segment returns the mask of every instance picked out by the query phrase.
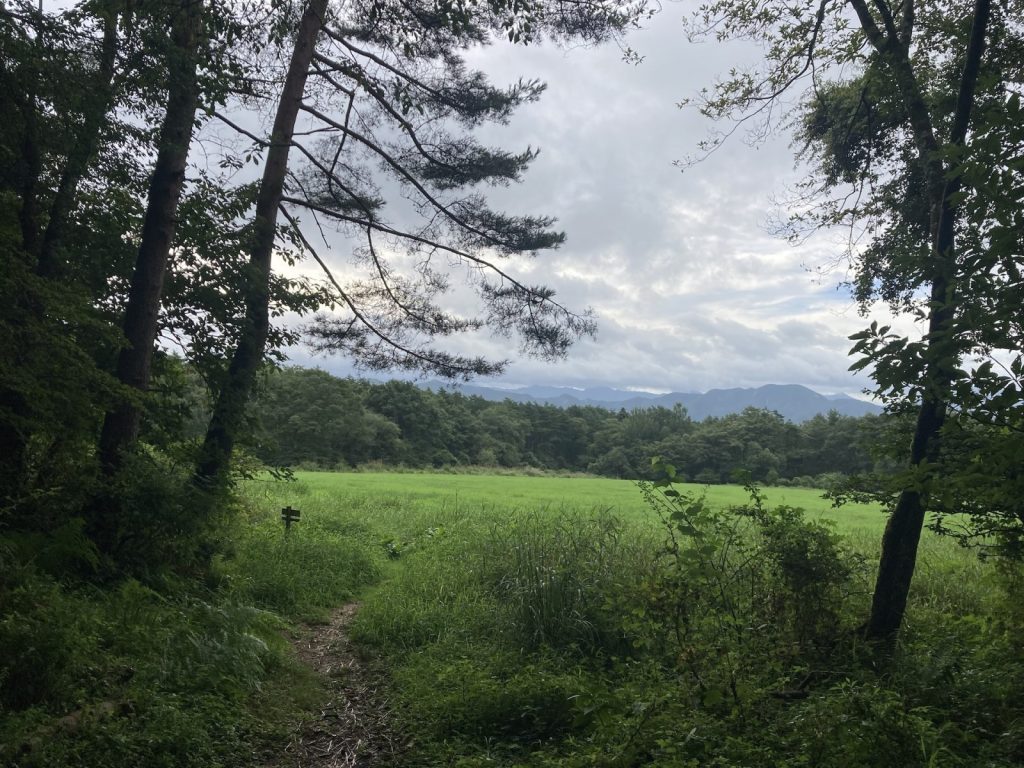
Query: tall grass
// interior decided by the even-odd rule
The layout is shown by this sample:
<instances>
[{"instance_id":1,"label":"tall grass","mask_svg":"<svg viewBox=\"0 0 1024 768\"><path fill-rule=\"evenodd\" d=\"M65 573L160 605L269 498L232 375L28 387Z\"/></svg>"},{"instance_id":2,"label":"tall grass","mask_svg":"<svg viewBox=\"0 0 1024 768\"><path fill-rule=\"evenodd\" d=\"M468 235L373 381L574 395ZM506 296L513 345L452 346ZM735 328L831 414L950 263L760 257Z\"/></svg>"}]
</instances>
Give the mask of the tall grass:
<instances>
[{"instance_id":1,"label":"tall grass","mask_svg":"<svg viewBox=\"0 0 1024 768\"><path fill-rule=\"evenodd\" d=\"M306 620L323 620L331 609L353 598L357 590L379 579L383 557L365 540L366 534L357 524L346 526L340 521L309 515L285 535L279 520L263 519L246 524L238 533L230 554L219 560L217 572L230 586L231 593L239 600L274 611L285 616Z\"/></svg>"},{"instance_id":2,"label":"tall grass","mask_svg":"<svg viewBox=\"0 0 1024 768\"><path fill-rule=\"evenodd\" d=\"M67 588L44 574L23 572L17 585L3 594L0 646L4 649L0 670L0 763L15 766L195 766L231 763L248 751L247 739L256 739L260 721L244 705L260 687L270 684L286 662L279 618L226 597L186 593L161 594L129 579L113 591Z\"/></svg>"},{"instance_id":3,"label":"tall grass","mask_svg":"<svg viewBox=\"0 0 1024 768\"><path fill-rule=\"evenodd\" d=\"M629 638L624 634L614 600L624 589L637 584L649 572L654 553L649 540L603 509L587 515L574 510L555 514L539 511L516 515L500 522L492 520L486 537L480 542L485 569L485 587L503 607L511 631L520 647L533 650L543 647L582 653L619 655L629 652Z\"/></svg>"},{"instance_id":4,"label":"tall grass","mask_svg":"<svg viewBox=\"0 0 1024 768\"><path fill-rule=\"evenodd\" d=\"M485 506L412 495L400 482L373 522L387 530L396 546L386 580L366 595L352 635L368 651L383 659L392 677L391 697L418 746L405 757L408 765L599 766L655 766L834 765L838 766L1015 765L1020 761L1024 719L1019 704L1021 656L1009 607L1014 599L1005 575L947 541L925 536L907 631L895 656L880 660L860 644L856 630L866 611L880 530L853 529L839 536L785 512L748 546L736 539L719 577L703 575L698 543L681 570L665 571L673 560L655 514L618 516L600 508L516 508L517 499ZM718 588L735 590L728 616L715 609ZM690 612L691 631L676 636L679 615ZM824 567L835 557L852 558L849 566ZM832 573L833 587L817 583L817 573ZM707 621L693 618L706 605Z\"/></svg>"},{"instance_id":5,"label":"tall grass","mask_svg":"<svg viewBox=\"0 0 1024 768\"><path fill-rule=\"evenodd\" d=\"M375 532L360 519L339 514L335 504L309 511L286 538L269 494L256 494L247 499L248 514L219 532L229 545L201 580L184 576L157 579L148 586L132 578L94 585L68 572L67 562L90 564L88 542L71 528L52 536L0 543L4 566L0 588L0 764L14 768L116 767L248 766L262 761L261 752L283 736L280 730L318 699L318 683L296 666L284 634L290 621L322 618L330 610L379 578L386 556ZM77 559L56 555L70 548L83 551ZM301 486L290 485L287 494L305 496Z\"/></svg>"}]
</instances>

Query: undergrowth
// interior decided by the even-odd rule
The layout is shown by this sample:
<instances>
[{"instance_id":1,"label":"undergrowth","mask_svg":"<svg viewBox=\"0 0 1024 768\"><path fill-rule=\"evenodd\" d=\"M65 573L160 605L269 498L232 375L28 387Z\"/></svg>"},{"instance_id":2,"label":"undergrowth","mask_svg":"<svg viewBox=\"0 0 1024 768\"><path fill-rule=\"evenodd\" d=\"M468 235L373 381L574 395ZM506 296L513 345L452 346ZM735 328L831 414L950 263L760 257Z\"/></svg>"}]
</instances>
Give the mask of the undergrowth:
<instances>
[{"instance_id":1,"label":"undergrowth","mask_svg":"<svg viewBox=\"0 0 1024 768\"><path fill-rule=\"evenodd\" d=\"M150 567L113 581L81 577L98 570L99 556L74 520L50 534L0 540L0 764L26 768L66 766L236 766L266 764L287 738L286 725L315 709L321 695L317 680L296 666L287 648L288 621L322 618L335 606L358 595L363 604L350 633L387 678L386 692L410 746L399 760L403 766L660 767L819 766L1012 766L1024 763L1024 608L1019 567L978 561L934 536L925 540L906 630L892 655L864 646L859 631L870 593L875 538L847 536L791 507L770 507L755 487L744 506L721 510L674 486L671 467L661 466L666 480L641 489L650 510L646 523L598 510L418 503L406 495L331 496L299 483L248 483L231 526L218 532L218 553L200 574L159 574ZM302 513L286 537L278 512L288 504Z\"/></svg>"},{"instance_id":2,"label":"undergrowth","mask_svg":"<svg viewBox=\"0 0 1024 768\"><path fill-rule=\"evenodd\" d=\"M313 708L321 695L320 682L294 662L287 640L290 621L319 618L378 578L384 556L360 522L335 515L321 519L314 510L286 537L274 512L249 501L241 506L251 510L217 532L219 553L200 574L136 569L151 579L114 575L74 521L50 535L0 538L0 764L17 768L98 767L247 766L263 762L266 753L278 751L287 737L286 726ZM81 577L81 573L102 573L102 579ZM144 562L141 551L132 559Z\"/></svg>"}]
</instances>

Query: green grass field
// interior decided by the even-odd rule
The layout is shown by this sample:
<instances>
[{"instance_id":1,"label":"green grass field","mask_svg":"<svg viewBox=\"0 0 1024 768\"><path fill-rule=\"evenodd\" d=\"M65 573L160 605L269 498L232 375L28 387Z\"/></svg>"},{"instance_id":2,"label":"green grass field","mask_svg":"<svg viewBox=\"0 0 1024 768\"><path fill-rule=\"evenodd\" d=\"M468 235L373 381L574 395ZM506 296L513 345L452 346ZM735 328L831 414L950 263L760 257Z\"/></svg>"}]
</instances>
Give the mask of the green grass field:
<instances>
[{"instance_id":1,"label":"green grass field","mask_svg":"<svg viewBox=\"0 0 1024 768\"><path fill-rule=\"evenodd\" d=\"M252 508L268 516L271 528L277 529L279 508L289 505L302 510L296 541L317 540L325 531L350 540L379 554L424 546L438 531L473 542L526 517L554 520L565 516L592 520L604 511L657 537L664 531L656 514L646 504L635 482L600 478L458 474L297 472L295 482L255 481L246 486ZM969 605L985 599L993 569L969 550L926 530L921 541L915 585L916 604ZM786 504L804 509L808 518L830 519L851 548L864 557L872 574L886 518L879 506L852 503L835 509L819 490L792 488L764 488L768 506ZM710 505L722 508L749 502L743 487L731 485L705 486L681 483L677 489L697 495L705 494ZM330 605L326 594L316 605ZM870 590L870 574L862 586Z\"/></svg>"},{"instance_id":2,"label":"green grass field","mask_svg":"<svg viewBox=\"0 0 1024 768\"><path fill-rule=\"evenodd\" d=\"M358 528L365 541L413 541L434 528L463 528L468 536L479 535L479 531L515 513L541 514L563 512L587 516L606 511L625 521L657 529L660 524L633 481L590 477L573 477L381 472L296 472L296 482L254 482L249 487L257 507L275 510L288 504L301 509L306 519L321 525ZM876 559L886 518L878 505L848 504L836 509L820 490L799 488L763 488L769 506L788 505L804 509L808 518L832 520L851 546L870 560ZM919 567L923 573L976 573L980 566L975 556L952 542L925 531L919 556ZM743 487L732 485L678 484L677 489L697 496L704 494L710 505L718 507L740 506L750 501Z\"/></svg>"},{"instance_id":3,"label":"green grass field","mask_svg":"<svg viewBox=\"0 0 1024 768\"><path fill-rule=\"evenodd\" d=\"M292 615L321 616L348 591L362 602L350 636L386 672L385 691L413 747L398 765L518 768L620 768L813 764L851 766L1013 765L1018 711L1003 706L1024 676L1024 667L1008 663L1013 637L987 618L1008 615L1007 582L998 570L955 543L925 532L899 654L882 677L861 649L855 628L867 614L885 516L880 508L855 504L835 510L818 490L765 488L766 504L801 507L810 518L832 519L841 540L831 551L815 527L793 527L794 537L770 539L735 560L701 561L711 550L693 548L673 567L664 527L634 482L595 478L457 474L300 472L294 482L256 481L246 485L252 525L227 573L257 604ZM679 485L678 491L704 496L713 509L748 503L739 486ZM780 703L772 694L804 678L810 668L817 676L806 698ZM287 538L282 534L278 511L287 504L301 510L302 518ZM813 568L802 588L778 574L800 575L804 558ZM822 641L802 639L803 627L823 627ZM839 578L826 598L816 592L824 578ZM788 763L782 755L809 754L808 763ZM772 545L789 554L772 561Z\"/></svg>"},{"instance_id":4,"label":"green grass field","mask_svg":"<svg viewBox=\"0 0 1024 768\"><path fill-rule=\"evenodd\" d=\"M541 509L606 510L627 520L654 520L634 481L580 477L542 477L495 475L300 472L295 475L306 491L339 501L373 497L379 499L402 500L412 506L442 508L456 513L477 510L503 509L524 511ZM881 531L885 518L877 505L851 504L835 509L820 490L796 488L769 488L764 490L769 505L788 505L802 508L811 516L820 516L835 520L840 531ZM749 501L743 487L733 485L702 486L694 484L679 484L678 489L698 496L704 494L711 505L721 507L742 505Z\"/></svg>"}]
</instances>

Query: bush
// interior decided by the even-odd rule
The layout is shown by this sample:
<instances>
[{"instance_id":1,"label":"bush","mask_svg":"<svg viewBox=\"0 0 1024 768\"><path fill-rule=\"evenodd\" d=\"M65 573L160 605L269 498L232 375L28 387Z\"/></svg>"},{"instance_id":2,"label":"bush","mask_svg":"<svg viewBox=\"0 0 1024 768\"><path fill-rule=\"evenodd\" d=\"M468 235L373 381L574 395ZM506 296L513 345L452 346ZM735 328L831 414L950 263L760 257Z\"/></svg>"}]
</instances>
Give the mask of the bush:
<instances>
[{"instance_id":1,"label":"bush","mask_svg":"<svg viewBox=\"0 0 1024 768\"><path fill-rule=\"evenodd\" d=\"M750 485L751 506L729 510L710 509L701 499L674 489L675 468L656 460L655 466L665 477L654 484L640 484L646 500L663 521L667 535L664 564L647 585L645 603L636 612L648 626L649 644L676 658L682 672L696 684L704 705L742 707L763 696L766 687L788 687L797 671L835 643L840 633L845 599L858 561L841 546L837 536L828 526L803 520L802 511L789 507L767 510L759 491Z\"/></svg>"},{"instance_id":2,"label":"bush","mask_svg":"<svg viewBox=\"0 0 1024 768\"><path fill-rule=\"evenodd\" d=\"M177 463L166 455L139 451L125 456L122 467L102 492L97 494L87 509L88 532L106 558L106 564L115 576L126 575L154 584L173 575L190 577L200 575L208 568L211 559L224 543L224 534L239 511L236 499L227 491L215 493L201 491L192 482L190 461Z\"/></svg>"},{"instance_id":3,"label":"bush","mask_svg":"<svg viewBox=\"0 0 1024 768\"><path fill-rule=\"evenodd\" d=\"M844 607L852 589L854 575L865 571L863 559L845 547L830 521L809 521L804 519L802 510L787 506L780 506L769 510L760 505L755 516L755 534L760 540L760 553L767 571L766 595L763 607L765 619L786 632L804 650L829 646L839 634Z\"/></svg>"}]
</instances>

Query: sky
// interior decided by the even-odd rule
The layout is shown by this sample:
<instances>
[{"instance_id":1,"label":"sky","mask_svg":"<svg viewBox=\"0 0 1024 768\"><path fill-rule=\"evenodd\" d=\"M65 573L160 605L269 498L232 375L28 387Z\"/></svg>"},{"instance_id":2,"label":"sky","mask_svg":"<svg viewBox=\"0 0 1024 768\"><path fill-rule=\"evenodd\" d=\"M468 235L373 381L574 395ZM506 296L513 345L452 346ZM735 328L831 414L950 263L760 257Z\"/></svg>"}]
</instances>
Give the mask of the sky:
<instances>
[{"instance_id":1,"label":"sky","mask_svg":"<svg viewBox=\"0 0 1024 768\"><path fill-rule=\"evenodd\" d=\"M684 6L668 3L660 14L624 42L644 58L640 64L627 63L617 45L592 48L497 44L471 52L467 61L500 84L523 77L543 79L549 87L539 102L522 107L506 126L488 126L478 134L482 140L510 149L541 148L523 183L489 193L496 206L510 212L553 214L568 237L561 249L511 261L510 270L527 281L551 285L563 303L575 309L593 308L598 322L597 338L576 343L565 360L553 362L522 357L508 340L474 337L448 345L458 351L509 359L510 365L502 376L477 381L488 386L551 385L579 387L597 385L651 391L691 391L781 383L801 384L821 392L859 394L871 381L848 372L849 335L865 327L873 317L889 319L882 309L862 317L842 284L847 277L842 233L822 233L796 247L772 232L770 222L786 215L782 200L806 171L795 165L789 136L782 131L757 144L738 133L713 155L683 170L677 162L698 154L698 143L717 127L692 109L676 106L737 66L754 62L759 52L749 44L690 43L683 30ZM345 376L354 372L349 361L292 348L290 360ZM334 264L343 262L351 245L336 240L327 256Z\"/></svg>"}]
</instances>

